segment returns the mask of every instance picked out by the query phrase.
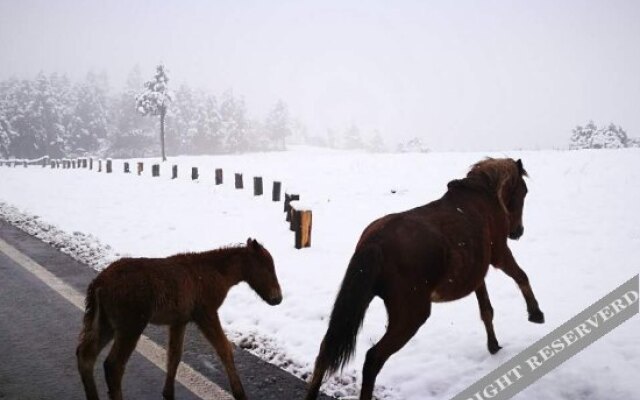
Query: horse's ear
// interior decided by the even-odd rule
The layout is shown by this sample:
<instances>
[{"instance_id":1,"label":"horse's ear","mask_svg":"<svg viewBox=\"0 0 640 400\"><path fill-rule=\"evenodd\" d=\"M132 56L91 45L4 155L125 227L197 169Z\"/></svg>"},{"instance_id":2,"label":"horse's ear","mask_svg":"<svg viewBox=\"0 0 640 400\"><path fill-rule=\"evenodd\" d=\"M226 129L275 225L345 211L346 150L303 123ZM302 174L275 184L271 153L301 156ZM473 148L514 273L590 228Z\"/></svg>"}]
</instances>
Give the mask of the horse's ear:
<instances>
[{"instance_id":1,"label":"horse's ear","mask_svg":"<svg viewBox=\"0 0 640 400\"><path fill-rule=\"evenodd\" d=\"M523 166L522 160L520 159L519 158L516 162L518 169L520 175L523 176L523 175L526 176L527 174Z\"/></svg>"},{"instance_id":2,"label":"horse's ear","mask_svg":"<svg viewBox=\"0 0 640 400\"><path fill-rule=\"evenodd\" d=\"M252 248L250 249L256 250L260 249L261 245L257 242L257 240L250 238L248 238L247 241L247 247Z\"/></svg>"}]
</instances>

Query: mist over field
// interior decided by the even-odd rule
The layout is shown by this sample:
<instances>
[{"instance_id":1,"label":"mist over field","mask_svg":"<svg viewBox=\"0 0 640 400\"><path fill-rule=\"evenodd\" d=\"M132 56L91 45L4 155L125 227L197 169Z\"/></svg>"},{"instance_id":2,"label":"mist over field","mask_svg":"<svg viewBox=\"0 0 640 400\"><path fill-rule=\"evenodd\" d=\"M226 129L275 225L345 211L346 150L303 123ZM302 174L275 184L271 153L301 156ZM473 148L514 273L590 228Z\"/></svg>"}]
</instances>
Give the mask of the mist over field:
<instances>
[{"instance_id":1,"label":"mist over field","mask_svg":"<svg viewBox=\"0 0 640 400\"><path fill-rule=\"evenodd\" d=\"M640 54L638 50L640 3L634 1L498 2L374 2L338 1L308 2L229 2L185 1L180 3L140 1L81 2L68 0L52 2L38 0L26 2L1 2L0 7L0 80L37 78L40 74L67 77L73 87L98 78L101 88L112 96L141 91L143 82L153 77L156 65L164 63L169 72L169 87L183 99L195 91L201 114L217 108L209 104L213 96L218 107L229 97L242 111L244 120L265 121L280 102L287 106L291 143L310 137L312 143L348 147L343 138L356 130L364 146L395 150L397 146L419 138L418 148L437 150L487 150L565 148L573 128L593 120L597 126L620 125L632 136L640 136L640 113L636 112L640 91ZM167 119L167 141L202 127L182 126L171 114ZM145 126L107 127L113 135ZM205 117L188 119L186 125L211 124ZM173 154L185 152L173 143Z\"/></svg>"}]
</instances>

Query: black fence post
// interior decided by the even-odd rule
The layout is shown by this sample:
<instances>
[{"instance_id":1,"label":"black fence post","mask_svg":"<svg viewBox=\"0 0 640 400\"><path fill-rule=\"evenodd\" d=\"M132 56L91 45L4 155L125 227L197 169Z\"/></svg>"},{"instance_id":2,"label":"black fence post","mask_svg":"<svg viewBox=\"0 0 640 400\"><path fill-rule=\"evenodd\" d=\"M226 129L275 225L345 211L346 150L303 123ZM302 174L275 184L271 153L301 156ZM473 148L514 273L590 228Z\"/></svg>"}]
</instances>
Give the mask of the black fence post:
<instances>
[{"instance_id":1,"label":"black fence post","mask_svg":"<svg viewBox=\"0 0 640 400\"><path fill-rule=\"evenodd\" d=\"M191 176L192 180L197 180L199 177L198 168L196 167L192 167L192 171Z\"/></svg>"},{"instance_id":2,"label":"black fence post","mask_svg":"<svg viewBox=\"0 0 640 400\"><path fill-rule=\"evenodd\" d=\"M281 193L281 182L277 181L275 181L273 182L272 201L276 202L280 201Z\"/></svg>"},{"instance_id":3,"label":"black fence post","mask_svg":"<svg viewBox=\"0 0 640 400\"><path fill-rule=\"evenodd\" d=\"M215 171L215 184L218 185L223 184L223 171L221 168L217 168Z\"/></svg>"},{"instance_id":4,"label":"black fence post","mask_svg":"<svg viewBox=\"0 0 640 400\"><path fill-rule=\"evenodd\" d=\"M235 188L238 189L243 189L243 177L241 173L236 173L235 176Z\"/></svg>"},{"instance_id":5,"label":"black fence post","mask_svg":"<svg viewBox=\"0 0 640 400\"><path fill-rule=\"evenodd\" d=\"M254 196L262 196L263 194L263 182L262 177L255 177L253 178L254 184Z\"/></svg>"}]
</instances>

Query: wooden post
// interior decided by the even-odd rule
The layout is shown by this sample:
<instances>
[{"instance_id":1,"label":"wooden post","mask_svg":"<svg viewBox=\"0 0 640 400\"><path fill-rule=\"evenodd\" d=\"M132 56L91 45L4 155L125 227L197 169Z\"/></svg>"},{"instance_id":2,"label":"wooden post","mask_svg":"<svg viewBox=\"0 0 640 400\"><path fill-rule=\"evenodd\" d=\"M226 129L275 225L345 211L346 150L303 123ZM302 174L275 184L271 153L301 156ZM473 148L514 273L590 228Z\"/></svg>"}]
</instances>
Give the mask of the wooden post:
<instances>
[{"instance_id":1,"label":"wooden post","mask_svg":"<svg viewBox=\"0 0 640 400\"><path fill-rule=\"evenodd\" d=\"M215 171L215 184L218 185L223 184L223 171L221 168L217 168Z\"/></svg>"},{"instance_id":2,"label":"wooden post","mask_svg":"<svg viewBox=\"0 0 640 400\"><path fill-rule=\"evenodd\" d=\"M312 210L294 210L295 216L296 225L295 234L295 248L299 249L311 246L312 217Z\"/></svg>"},{"instance_id":3,"label":"wooden post","mask_svg":"<svg viewBox=\"0 0 640 400\"><path fill-rule=\"evenodd\" d=\"M24 159L23 164L24 168L27 168L28 164L29 163L25 160Z\"/></svg>"},{"instance_id":4,"label":"wooden post","mask_svg":"<svg viewBox=\"0 0 640 400\"><path fill-rule=\"evenodd\" d=\"M124 173L130 173L130 166L129 162L124 162Z\"/></svg>"},{"instance_id":5,"label":"wooden post","mask_svg":"<svg viewBox=\"0 0 640 400\"><path fill-rule=\"evenodd\" d=\"M71 161L72 169L76 169L76 160L73 160Z\"/></svg>"},{"instance_id":6,"label":"wooden post","mask_svg":"<svg viewBox=\"0 0 640 400\"><path fill-rule=\"evenodd\" d=\"M197 180L199 177L198 168L196 167L192 167L192 172L191 174L192 180Z\"/></svg>"},{"instance_id":7,"label":"wooden post","mask_svg":"<svg viewBox=\"0 0 640 400\"><path fill-rule=\"evenodd\" d=\"M44 157L43 158L42 163L42 167L45 168L48 164L49 166L49 158L50 157L46 156Z\"/></svg>"},{"instance_id":8,"label":"wooden post","mask_svg":"<svg viewBox=\"0 0 640 400\"><path fill-rule=\"evenodd\" d=\"M274 181L273 184L272 197L272 201L276 202L280 201L281 193L281 182L277 181Z\"/></svg>"},{"instance_id":9,"label":"wooden post","mask_svg":"<svg viewBox=\"0 0 640 400\"><path fill-rule=\"evenodd\" d=\"M177 179L178 177L178 165L173 165L172 168L172 178L170 179Z\"/></svg>"},{"instance_id":10,"label":"wooden post","mask_svg":"<svg viewBox=\"0 0 640 400\"><path fill-rule=\"evenodd\" d=\"M97 172L102 172L102 161L100 158L98 161L98 168Z\"/></svg>"},{"instance_id":11,"label":"wooden post","mask_svg":"<svg viewBox=\"0 0 640 400\"><path fill-rule=\"evenodd\" d=\"M56 169L55 168L56 165L55 160L51 160L50 162L50 166L52 169Z\"/></svg>"},{"instance_id":12,"label":"wooden post","mask_svg":"<svg viewBox=\"0 0 640 400\"><path fill-rule=\"evenodd\" d=\"M93 158L89 158L89 169L92 170L93 168Z\"/></svg>"},{"instance_id":13,"label":"wooden post","mask_svg":"<svg viewBox=\"0 0 640 400\"><path fill-rule=\"evenodd\" d=\"M143 162L138 162L137 165L137 174L140 176L142 174L144 167Z\"/></svg>"},{"instance_id":14,"label":"wooden post","mask_svg":"<svg viewBox=\"0 0 640 400\"><path fill-rule=\"evenodd\" d=\"M298 219L300 214L298 213L294 207L291 207L291 208L288 214L289 216L289 230L295 232L299 224Z\"/></svg>"},{"instance_id":15,"label":"wooden post","mask_svg":"<svg viewBox=\"0 0 640 400\"><path fill-rule=\"evenodd\" d=\"M243 189L243 178L241 173L235 173L235 188L238 189Z\"/></svg>"},{"instance_id":16,"label":"wooden post","mask_svg":"<svg viewBox=\"0 0 640 400\"><path fill-rule=\"evenodd\" d=\"M111 159L107 159L106 162L106 173L112 173L112 161Z\"/></svg>"},{"instance_id":17,"label":"wooden post","mask_svg":"<svg viewBox=\"0 0 640 400\"><path fill-rule=\"evenodd\" d=\"M160 175L160 165L158 164L153 164L152 167L152 177L159 177Z\"/></svg>"},{"instance_id":18,"label":"wooden post","mask_svg":"<svg viewBox=\"0 0 640 400\"><path fill-rule=\"evenodd\" d=\"M263 194L263 182L262 177L255 177L253 178L254 186L254 196L262 196Z\"/></svg>"},{"instance_id":19,"label":"wooden post","mask_svg":"<svg viewBox=\"0 0 640 400\"><path fill-rule=\"evenodd\" d=\"M84 169L88 168L88 162L87 158L83 158L83 167Z\"/></svg>"}]
</instances>

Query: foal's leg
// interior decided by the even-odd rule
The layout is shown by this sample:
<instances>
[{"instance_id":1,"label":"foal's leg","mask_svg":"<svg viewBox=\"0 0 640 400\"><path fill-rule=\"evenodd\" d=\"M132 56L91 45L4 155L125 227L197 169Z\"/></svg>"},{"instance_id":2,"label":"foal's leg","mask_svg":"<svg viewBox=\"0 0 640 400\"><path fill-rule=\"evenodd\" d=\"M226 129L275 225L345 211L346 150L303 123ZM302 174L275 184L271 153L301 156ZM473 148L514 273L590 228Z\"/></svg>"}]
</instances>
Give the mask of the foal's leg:
<instances>
[{"instance_id":1,"label":"foal's leg","mask_svg":"<svg viewBox=\"0 0 640 400\"><path fill-rule=\"evenodd\" d=\"M175 377L183 349L184 336L185 332L186 324L177 324L169 327L169 342L168 347L167 370L166 378L163 393L163 397L168 400L174 400L174 387Z\"/></svg>"},{"instance_id":2,"label":"foal's leg","mask_svg":"<svg viewBox=\"0 0 640 400\"><path fill-rule=\"evenodd\" d=\"M124 332L116 331L114 343L107 357L104 362L105 375L109 393L110 400L122 400L122 392L121 385L126 363L134 350L142 332L142 329L134 332Z\"/></svg>"},{"instance_id":3,"label":"foal's leg","mask_svg":"<svg viewBox=\"0 0 640 400\"><path fill-rule=\"evenodd\" d=\"M475 292L478 301L481 317L486 329L488 349L491 354L497 353L501 348L498 343L494 330L492 320L493 322L493 310L484 281L481 286Z\"/></svg>"},{"instance_id":4,"label":"foal's leg","mask_svg":"<svg viewBox=\"0 0 640 400\"><path fill-rule=\"evenodd\" d=\"M99 332L87 331L83 331L81 339L76 351L77 363L87 400L98 400L99 398L94 377L94 366L98 355L101 351L113 338L113 331L110 326L103 324L99 327Z\"/></svg>"},{"instance_id":5,"label":"foal's leg","mask_svg":"<svg viewBox=\"0 0 640 400\"><path fill-rule=\"evenodd\" d=\"M502 270L517 283L525 299L529 316L529 321L536 323L544 323L544 314L540 309L537 301L534 295L527 276L525 272L520 268L513 256L509 248L505 247L504 257L495 265Z\"/></svg>"},{"instance_id":6,"label":"foal's leg","mask_svg":"<svg viewBox=\"0 0 640 400\"><path fill-rule=\"evenodd\" d=\"M184 332L188 324L176 324L169 327L169 346L167 360L167 376L164 382L164 388L162 391L162 397L168 400L173 400L174 396L174 386L176 377L176 373L178 370L178 364L180 364L180 358L182 355L182 346L184 342Z\"/></svg>"},{"instance_id":7,"label":"foal's leg","mask_svg":"<svg viewBox=\"0 0 640 400\"><path fill-rule=\"evenodd\" d=\"M233 355L232 347L225 335L221 326L217 313L213 313L197 319L196 323L206 338L212 345L215 349L226 370L234 398L238 400L246 400L246 396L241 382L236 370Z\"/></svg>"},{"instance_id":8,"label":"foal's leg","mask_svg":"<svg viewBox=\"0 0 640 400\"><path fill-rule=\"evenodd\" d=\"M377 344L370 348L366 355L363 371L363 379L360 397L360 400L371 400L372 398L376 378L383 366L390 356L399 350L411 339L417 331L424 323L430 315L431 305L428 294L420 292L420 295L407 296L400 301L394 301L392 305L385 302L389 319L388 327L386 332Z\"/></svg>"}]
</instances>

